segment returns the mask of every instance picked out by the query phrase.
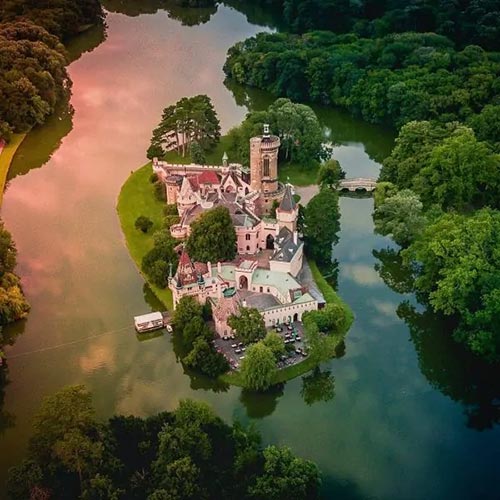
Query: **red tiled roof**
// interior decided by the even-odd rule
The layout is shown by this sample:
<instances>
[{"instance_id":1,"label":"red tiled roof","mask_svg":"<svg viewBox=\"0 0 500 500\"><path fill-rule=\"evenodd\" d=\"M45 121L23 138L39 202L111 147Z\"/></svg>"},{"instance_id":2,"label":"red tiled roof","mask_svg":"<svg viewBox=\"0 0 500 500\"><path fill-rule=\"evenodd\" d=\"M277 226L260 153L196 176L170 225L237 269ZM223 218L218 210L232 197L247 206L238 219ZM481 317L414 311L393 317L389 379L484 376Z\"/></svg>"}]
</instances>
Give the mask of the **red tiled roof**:
<instances>
[{"instance_id":1,"label":"red tiled roof","mask_svg":"<svg viewBox=\"0 0 500 500\"><path fill-rule=\"evenodd\" d=\"M199 189L198 176L188 176L187 178L190 183L193 190L194 191L198 191Z\"/></svg>"},{"instance_id":2,"label":"red tiled roof","mask_svg":"<svg viewBox=\"0 0 500 500\"><path fill-rule=\"evenodd\" d=\"M198 182L200 185L203 184L219 184L220 182L218 175L213 171L205 171L198 175Z\"/></svg>"}]
</instances>

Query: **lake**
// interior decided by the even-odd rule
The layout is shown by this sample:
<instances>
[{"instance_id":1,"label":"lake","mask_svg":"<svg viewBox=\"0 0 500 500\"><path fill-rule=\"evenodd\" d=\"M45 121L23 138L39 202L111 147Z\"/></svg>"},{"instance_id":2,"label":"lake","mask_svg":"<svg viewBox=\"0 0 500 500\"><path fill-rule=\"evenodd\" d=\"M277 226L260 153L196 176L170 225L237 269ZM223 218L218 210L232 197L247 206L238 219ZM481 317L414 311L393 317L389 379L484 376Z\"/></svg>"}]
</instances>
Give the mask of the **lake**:
<instances>
[{"instance_id":1,"label":"lake","mask_svg":"<svg viewBox=\"0 0 500 500\"><path fill-rule=\"evenodd\" d=\"M131 172L145 163L151 131L159 120L163 108L184 96L206 93L213 99L224 132L241 121L249 108L261 108L271 101L269 95L225 85L222 69L227 49L235 42L276 25L271 15L255 7L245 13L227 5L201 12L157 8L166 3L149 0L137 8L132 1L109 0L106 37L96 28L72 41L70 74L73 81L72 110L64 106L48 123L28 136L14 162L1 213L18 246L19 272L32 309L28 319L6 329L18 341L8 349L9 367L4 404L0 414L0 482L4 482L8 468L21 460L29 438L30 421L42 398L68 384L84 384L92 391L99 418L118 413L145 415L175 408L179 400L186 397L208 401L225 420L254 421L266 442L290 446L294 452L317 462L323 473L324 496L335 498L498 498L497 483L500 471L500 376L477 367L451 342L441 323L405 293L404 276L390 240L373 233L373 199L341 197L341 232L333 253L338 262L338 291L356 314L342 357L322 365L320 375L299 378L265 395L252 395L235 388L214 390L205 380L184 373L167 335L141 342L136 338L131 317L161 308L144 283L127 252L115 208L120 187ZM382 159L392 150L394 134L334 110L315 108L335 147L333 152L349 176L377 176ZM320 387L326 378L335 392L323 393Z\"/></svg>"}]
</instances>

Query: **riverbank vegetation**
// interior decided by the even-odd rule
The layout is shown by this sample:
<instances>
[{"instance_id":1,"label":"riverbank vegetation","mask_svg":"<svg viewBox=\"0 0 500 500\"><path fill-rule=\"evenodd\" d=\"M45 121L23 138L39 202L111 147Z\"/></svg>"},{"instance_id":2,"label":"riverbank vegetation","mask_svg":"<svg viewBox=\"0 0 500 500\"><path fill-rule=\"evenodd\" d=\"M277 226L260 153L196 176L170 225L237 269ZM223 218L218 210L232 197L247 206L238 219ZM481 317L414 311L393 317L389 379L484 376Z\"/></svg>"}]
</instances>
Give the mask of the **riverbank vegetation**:
<instances>
[{"instance_id":1,"label":"riverbank vegetation","mask_svg":"<svg viewBox=\"0 0 500 500\"><path fill-rule=\"evenodd\" d=\"M301 36L279 33L262 33L237 44L230 49L224 69L227 76L239 83L257 87L297 101L311 101L345 108L352 114L372 123L399 127L412 120L437 120L442 122L472 119L486 105L498 98L500 90L497 84L500 74L500 61L497 54L487 52L479 46L468 46L459 51L455 50L452 43L445 37L430 33L423 34L409 33L390 35L375 39L362 38L353 34L341 35L325 32L311 32Z\"/></svg>"},{"instance_id":2,"label":"riverbank vegetation","mask_svg":"<svg viewBox=\"0 0 500 500\"><path fill-rule=\"evenodd\" d=\"M203 160L203 152L212 149L220 140L220 123L216 112L210 99L207 95L198 95L190 98L184 97L175 104L167 107L163 110L162 117L159 124L153 131L151 142L147 152L147 158L158 157L162 158L167 151L175 151L185 157L188 151L191 155L196 152L194 160Z\"/></svg>"},{"instance_id":3,"label":"riverbank vegetation","mask_svg":"<svg viewBox=\"0 0 500 500\"><path fill-rule=\"evenodd\" d=\"M339 33L351 32L364 37L376 38L392 33L410 32L434 32L449 38L459 47L471 44L477 44L488 50L500 50L500 6L496 0L467 0L459 2L450 2L446 0L428 0L424 2L417 0L363 0L352 2L341 0L257 0L257 3L274 6L283 12L283 22L292 31L301 33L313 30L327 30Z\"/></svg>"},{"instance_id":4,"label":"riverbank vegetation","mask_svg":"<svg viewBox=\"0 0 500 500\"><path fill-rule=\"evenodd\" d=\"M401 247L402 264L413 273L412 288L435 312L448 317L452 325L454 338L478 356L492 362L500 361L500 330L498 326L500 286L498 282L500 263L497 257L498 242L500 185L498 174L500 155L494 150L495 145L478 139L473 130L459 123L439 124L427 122L412 122L402 127L393 152L384 163L380 177L382 181L377 188L375 218L376 228L383 234L390 234Z\"/></svg>"},{"instance_id":5,"label":"riverbank vegetation","mask_svg":"<svg viewBox=\"0 0 500 500\"><path fill-rule=\"evenodd\" d=\"M12 133L25 133L34 126L42 124L55 110L57 104L67 97L71 87L71 83L66 70L68 57L62 42L89 26L103 22L104 13L98 0L87 0L83 2L74 0L58 0L50 2L38 2L31 0L5 0L0 7L0 45L1 49L0 70L2 77L0 83L0 139L9 140Z\"/></svg>"},{"instance_id":6,"label":"riverbank vegetation","mask_svg":"<svg viewBox=\"0 0 500 500\"><path fill-rule=\"evenodd\" d=\"M0 222L0 365L1 367L4 355L2 349L6 341L3 336L1 329L5 325L26 317L30 307L23 293L19 277L14 272L16 261L17 250L10 234L4 227L2 222Z\"/></svg>"},{"instance_id":7,"label":"riverbank vegetation","mask_svg":"<svg viewBox=\"0 0 500 500\"><path fill-rule=\"evenodd\" d=\"M169 262L166 258L169 254L174 271L177 260L177 253L169 251L171 242L164 239L171 235L163 230L165 222L164 218L170 217L170 214L164 215L168 205L156 198L154 192L154 185L151 181L151 164L149 163L131 174L123 186L120 192L117 205L117 210L121 226L129 252L137 267L143 274L154 293L163 304L169 309L173 309L172 295L169 289L165 287L169 269ZM135 222L139 216L144 216L153 222L153 226L146 234L135 227ZM157 249L159 259L154 259L155 243L158 249L165 243L167 253ZM146 271L158 271L158 280L154 280L155 274L150 275L142 269L146 259ZM166 237L157 236L155 242L155 235L158 231ZM154 264L161 260L164 264Z\"/></svg>"},{"instance_id":8,"label":"riverbank vegetation","mask_svg":"<svg viewBox=\"0 0 500 500\"><path fill-rule=\"evenodd\" d=\"M45 399L33 421L33 430L27 458L20 464L10 470L7 489L10 499L40 498L175 499L179 500L188 498L225 499L244 498L253 499L276 498L313 499L319 496L320 474L316 464L295 456L289 449L262 445L260 435L253 429L246 429L236 423L230 426L220 419L206 403L183 400L175 411L161 413L145 418L117 415L104 422L97 422L90 393L82 386L70 386Z\"/></svg>"}]
</instances>

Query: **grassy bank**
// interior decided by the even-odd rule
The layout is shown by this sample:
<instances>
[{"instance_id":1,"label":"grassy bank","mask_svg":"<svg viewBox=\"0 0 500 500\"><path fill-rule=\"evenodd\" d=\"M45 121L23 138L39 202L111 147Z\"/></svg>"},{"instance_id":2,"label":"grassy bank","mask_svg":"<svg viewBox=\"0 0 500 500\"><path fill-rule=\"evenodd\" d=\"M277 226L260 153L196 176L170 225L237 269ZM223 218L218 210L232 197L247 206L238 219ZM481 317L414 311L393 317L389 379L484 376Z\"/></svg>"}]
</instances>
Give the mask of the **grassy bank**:
<instances>
[{"instance_id":1,"label":"grassy bank","mask_svg":"<svg viewBox=\"0 0 500 500\"><path fill-rule=\"evenodd\" d=\"M319 166L312 166L306 167L300 164L294 163L286 163L281 165L280 163L278 177L281 182L289 182L295 186L308 186L317 183L317 179L319 168Z\"/></svg>"},{"instance_id":2,"label":"grassy bank","mask_svg":"<svg viewBox=\"0 0 500 500\"><path fill-rule=\"evenodd\" d=\"M5 146L0 154L0 207L3 200L3 195L8 172L15 154L19 147L23 141L27 134L13 134L9 143Z\"/></svg>"},{"instance_id":3,"label":"grassy bank","mask_svg":"<svg viewBox=\"0 0 500 500\"><path fill-rule=\"evenodd\" d=\"M144 278L148 283L154 293L166 308L173 309L172 293L169 289L161 289L148 280L147 276L142 273L141 264L144 256L153 246L153 233L161 228L163 223L163 209L166 203L156 200L153 191L153 184L149 181L152 173L150 162L131 174L123 186L118 199L117 210L125 240L130 254ZM141 215L148 217L153 223L152 229L145 234L135 228L135 220Z\"/></svg>"}]
</instances>

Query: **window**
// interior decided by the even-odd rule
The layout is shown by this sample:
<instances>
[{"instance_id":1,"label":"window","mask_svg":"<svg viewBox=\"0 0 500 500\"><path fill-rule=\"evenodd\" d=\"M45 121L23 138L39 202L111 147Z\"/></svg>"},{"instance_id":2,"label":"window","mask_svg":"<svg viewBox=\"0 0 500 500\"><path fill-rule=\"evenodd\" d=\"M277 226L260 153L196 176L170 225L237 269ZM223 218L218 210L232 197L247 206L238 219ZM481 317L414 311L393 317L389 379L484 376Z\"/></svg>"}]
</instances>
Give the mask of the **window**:
<instances>
[{"instance_id":1,"label":"window","mask_svg":"<svg viewBox=\"0 0 500 500\"><path fill-rule=\"evenodd\" d=\"M246 234L246 239L248 242L251 238L250 234Z\"/></svg>"},{"instance_id":2,"label":"window","mask_svg":"<svg viewBox=\"0 0 500 500\"><path fill-rule=\"evenodd\" d=\"M246 249L248 251L250 251L250 246L247 246Z\"/></svg>"},{"instance_id":3,"label":"window","mask_svg":"<svg viewBox=\"0 0 500 500\"><path fill-rule=\"evenodd\" d=\"M265 177L269 177L270 173L270 161L268 157L265 157L263 161L263 176Z\"/></svg>"}]
</instances>

